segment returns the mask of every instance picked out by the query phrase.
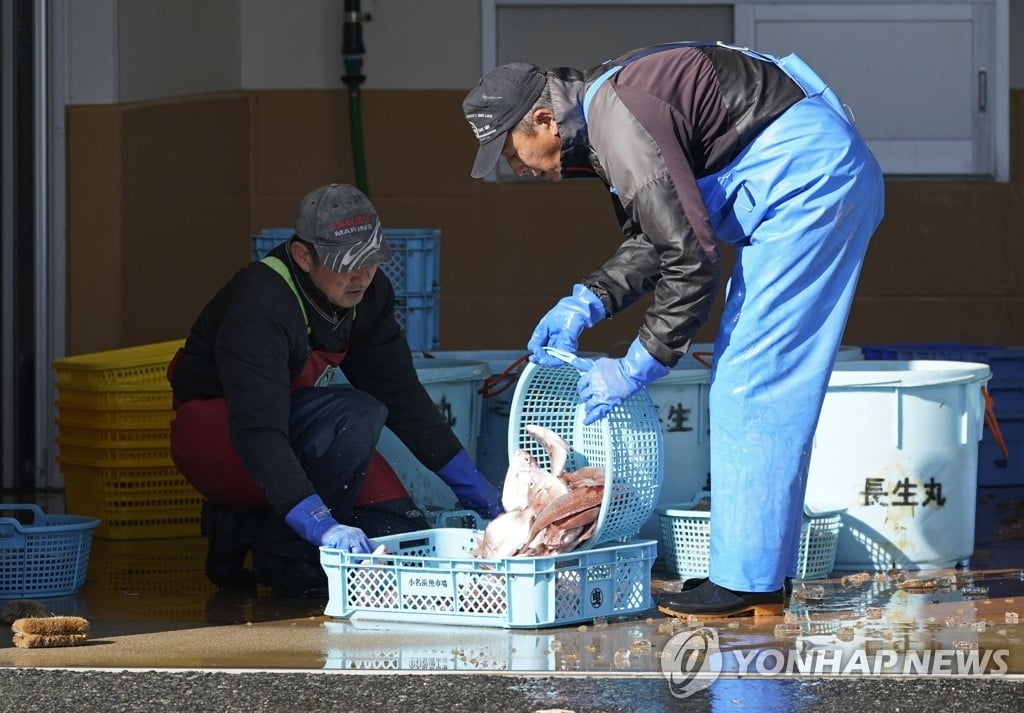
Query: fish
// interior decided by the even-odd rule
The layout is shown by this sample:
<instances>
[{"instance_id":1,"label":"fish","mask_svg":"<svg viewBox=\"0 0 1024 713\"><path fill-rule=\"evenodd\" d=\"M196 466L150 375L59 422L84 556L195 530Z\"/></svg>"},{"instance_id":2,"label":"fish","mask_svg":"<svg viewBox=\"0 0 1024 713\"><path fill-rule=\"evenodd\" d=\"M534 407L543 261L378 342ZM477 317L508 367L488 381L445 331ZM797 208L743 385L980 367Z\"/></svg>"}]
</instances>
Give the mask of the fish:
<instances>
[{"instance_id":1,"label":"fish","mask_svg":"<svg viewBox=\"0 0 1024 713\"><path fill-rule=\"evenodd\" d=\"M537 461L526 449L520 449L513 456L508 467L502 489L502 503L504 510L508 512L524 508L529 504L531 483L537 479L537 473L542 470Z\"/></svg>"},{"instance_id":2,"label":"fish","mask_svg":"<svg viewBox=\"0 0 1024 713\"><path fill-rule=\"evenodd\" d=\"M548 555L571 551L591 537L596 528L596 524L603 498L604 484L587 486L573 490L545 506L535 517L525 545L517 554L532 555Z\"/></svg>"},{"instance_id":3,"label":"fish","mask_svg":"<svg viewBox=\"0 0 1024 713\"><path fill-rule=\"evenodd\" d=\"M528 537L539 508L529 505L527 507L511 510L497 516L486 528L482 537L475 548L470 551L470 556L474 558L489 559L498 559L508 557L516 554Z\"/></svg>"},{"instance_id":4,"label":"fish","mask_svg":"<svg viewBox=\"0 0 1024 713\"><path fill-rule=\"evenodd\" d=\"M532 424L526 426L526 431L546 449L553 467L550 471L542 469L535 457L528 450L520 449L513 455L503 483L502 496L502 505L506 512L523 508L539 500L546 504L568 492L568 485L560 477L568 458L569 447L565 440L549 429Z\"/></svg>"},{"instance_id":5,"label":"fish","mask_svg":"<svg viewBox=\"0 0 1024 713\"><path fill-rule=\"evenodd\" d=\"M470 557L492 559L516 556L532 556L549 555L571 551L593 536L603 500L605 474L602 468L589 465L572 472L565 472L571 448L563 438L550 429L534 424L529 424L524 428L548 453L552 470L545 470L528 450L521 449L512 456L502 489L502 502L505 512L497 517L488 525L478 543L470 552Z\"/></svg>"},{"instance_id":6,"label":"fish","mask_svg":"<svg viewBox=\"0 0 1024 713\"><path fill-rule=\"evenodd\" d=\"M544 447L548 454L550 462L549 472L557 477L563 474L569 455L570 447L564 439L552 430L535 424L527 424L524 429Z\"/></svg>"}]
</instances>

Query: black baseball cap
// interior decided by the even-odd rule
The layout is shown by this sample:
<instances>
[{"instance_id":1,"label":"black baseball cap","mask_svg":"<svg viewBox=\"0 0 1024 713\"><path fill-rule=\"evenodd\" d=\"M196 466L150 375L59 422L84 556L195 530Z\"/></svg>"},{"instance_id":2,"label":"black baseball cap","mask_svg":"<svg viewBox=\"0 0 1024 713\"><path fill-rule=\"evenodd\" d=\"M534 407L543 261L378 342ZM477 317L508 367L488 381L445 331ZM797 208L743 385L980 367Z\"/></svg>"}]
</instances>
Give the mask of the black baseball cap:
<instances>
[{"instance_id":1,"label":"black baseball cap","mask_svg":"<svg viewBox=\"0 0 1024 713\"><path fill-rule=\"evenodd\" d=\"M384 233L377 212L365 194L356 187L346 184L331 183L318 188L307 194L299 204L295 226L296 236L313 245L325 266L335 273L344 273L373 264L385 264L391 261L391 252L384 238Z\"/></svg>"},{"instance_id":2,"label":"black baseball cap","mask_svg":"<svg viewBox=\"0 0 1024 713\"><path fill-rule=\"evenodd\" d=\"M522 63L511 63L497 67L484 75L466 97L463 103L464 114L480 144L471 174L475 178L484 177L492 171L500 158L508 132L516 126L534 105L544 89L546 78L544 72L534 65Z\"/></svg>"}]
</instances>

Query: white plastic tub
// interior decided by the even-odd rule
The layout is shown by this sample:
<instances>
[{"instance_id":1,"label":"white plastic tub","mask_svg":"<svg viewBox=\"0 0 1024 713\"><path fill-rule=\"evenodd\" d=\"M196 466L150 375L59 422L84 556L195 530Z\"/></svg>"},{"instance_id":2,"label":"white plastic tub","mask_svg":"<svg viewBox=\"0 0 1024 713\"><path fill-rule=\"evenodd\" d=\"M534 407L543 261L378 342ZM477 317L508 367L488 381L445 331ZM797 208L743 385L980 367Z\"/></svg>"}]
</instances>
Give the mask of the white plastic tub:
<instances>
[{"instance_id":1,"label":"white plastic tub","mask_svg":"<svg viewBox=\"0 0 1024 713\"><path fill-rule=\"evenodd\" d=\"M893 566L910 569L954 566L966 562L973 552L979 439L983 436L984 403L981 389L991 377L986 364L946 361L868 361L837 363L831 377L812 447L806 502L812 508L826 510L846 508L837 549L835 570L887 570Z\"/></svg>"},{"instance_id":2,"label":"white plastic tub","mask_svg":"<svg viewBox=\"0 0 1024 713\"><path fill-rule=\"evenodd\" d=\"M414 364L418 377L439 410L447 420L453 431L472 458L476 457L477 440L480 428L481 398L479 391L490 372L485 362L465 360L416 358ZM449 487L434 473L421 464L390 429L384 428L376 448L394 470L414 501L425 511L435 512L456 510L461 506ZM348 383L341 371L336 371L332 385L343 385Z\"/></svg>"}]
</instances>

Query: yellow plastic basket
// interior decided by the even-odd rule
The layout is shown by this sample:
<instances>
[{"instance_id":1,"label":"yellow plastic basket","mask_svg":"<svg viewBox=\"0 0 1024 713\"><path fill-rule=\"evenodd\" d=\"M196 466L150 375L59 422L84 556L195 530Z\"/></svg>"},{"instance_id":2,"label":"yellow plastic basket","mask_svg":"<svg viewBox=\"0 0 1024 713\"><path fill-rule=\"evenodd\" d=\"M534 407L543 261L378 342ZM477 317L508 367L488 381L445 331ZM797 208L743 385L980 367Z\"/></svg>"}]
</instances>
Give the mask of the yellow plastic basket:
<instances>
[{"instance_id":1,"label":"yellow plastic basket","mask_svg":"<svg viewBox=\"0 0 1024 713\"><path fill-rule=\"evenodd\" d=\"M87 388L121 388L129 386L167 385L166 368L178 349L185 343L183 339L66 357L51 362L56 372L57 384L62 387Z\"/></svg>"},{"instance_id":2,"label":"yellow plastic basket","mask_svg":"<svg viewBox=\"0 0 1024 713\"><path fill-rule=\"evenodd\" d=\"M166 411L169 422L172 406L172 392L168 383L163 387L137 387L117 388L113 387L75 388L58 387L58 408L89 409L104 410L102 409Z\"/></svg>"},{"instance_id":3,"label":"yellow plastic basket","mask_svg":"<svg viewBox=\"0 0 1024 713\"><path fill-rule=\"evenodd\" d=\"M75 408L58 403L59 425L82 429L99 430L169 430L169 424L173 417L173 412L169 409L144 410Z\"/></svg>"},{"instance_id":4,"label":"yellow plastic basket","mask_svg":"<svg viewBox=\"0 0 1024 713\"><path fill-rule=\"evenodd\" d=\"M68 510L103 520L95 534L96 538L117 539L133 539L198 536L200 532L200 512L203 498L174 466L100 467L90 463L75 462L61 455L58 459L64 478L66 506Z\"/></svg>"},{"instance_id":5,"label":"yellow plastic basket","mask_svg":"<svg viewBox=\"0 0 1024 713\"><path fill-rule=\"evenodd\" d=\"M217 588L205 576L205 560L207 541L202 537L156 540L97 540L93 547L93 556L89 563L88 578L101 591L122 595L147 594L169 597L207 596Z\"/></svg>"},{"instance_id":6,"label":"yellow plastic basket","mask_svg":"<svg viewBox=\"0 0 1024 713\"><path fill-rule=\"evenodd\" d=\"M96 447L129 447L145 449L170 449L170 428L168 423L161 428L148 429L132 428L100 428L84 427L68 423L61 419L56 419L58 430L58 442L85 445Z\"/></svg>"},{"instance_id":7,"label":"yellow plastic basket","mask_svg":"<svg viewBox=\"0 0 1024 713\"><path fill-rule=\"evenodd\" d=\"M124 466L135 467L157 467L174 466L170 453L169 440L165 443L152 447L142 447L133 442L114 441L103 443L88 441L77 441L59 436L57 440L59 455L68 461L98 467Z\"/></svg>"}]
</instances>

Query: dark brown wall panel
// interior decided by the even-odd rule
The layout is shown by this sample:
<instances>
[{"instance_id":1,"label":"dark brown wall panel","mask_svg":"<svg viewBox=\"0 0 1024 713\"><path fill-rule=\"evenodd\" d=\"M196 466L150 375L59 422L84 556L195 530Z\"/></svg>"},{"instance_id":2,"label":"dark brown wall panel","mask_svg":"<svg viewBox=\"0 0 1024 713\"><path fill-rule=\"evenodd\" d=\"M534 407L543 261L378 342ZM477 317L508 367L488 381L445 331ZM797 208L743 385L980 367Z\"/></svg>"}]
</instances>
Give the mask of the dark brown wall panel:
<instances>
[{"instance_id":1,"label":"dark brown wall panel","mask_svg":"<svg viewBox=\"0 0 1024 713\"><path fill-rule=\"evenodd\" d=\"M67 284L67 352L71 354L93 352L122 345L121 292L122 257L121 252L121 113L115 106L71 106L67 112Z\"/></svg>"},{"instance_id":2,"label":"dark brown wall panel","mask_svg":"<svg viewBox=\"0 0 1024 713\"><path fill-rule=\"evenodd\" d=\"M69 332L76 350L112 347L179 336L215 288L249 259L249 235L261 228L292 225L297 200L309 189L331 180L354 182L346 91L293 90L187 97L172 101L113 107L75 107L69 113ZM476 146L459 109L464 92L367 90L361 98L369 190L387 226L441 228L441 345L443 349L522 349L539 315L614 251L620 239L604 189L595 182L568 182L559 185L487 184L467 176ZM1013 92L1011 141L1014 181L1006 185L980 181L887 181L887 216L873 239L844 342L850 344L884 341L1024 343L1024 240L1020 240L1024 195L1020 178L1023 92ZM582 346L599 351L615 350L631 339L643 318L644 302L584 335ZM696 340L712 341L721 303L720 295L710 322ZM91 327L97 313L110 322ZM170 278L155 278L156 265Z\"/></svg>"},{"instance_id":3,"label":"dark brown wall panel","mask_svg":"<svg viewBox=\"0 0 1024 713\"><path fill-rule=\"evenodd\" d=\"M232 272L246 263L248 255L248 98L239 94L202 96L122 107L122 227L123 339L128 345L183 337L203 304Z\"/></svg>"}]
</instances>

